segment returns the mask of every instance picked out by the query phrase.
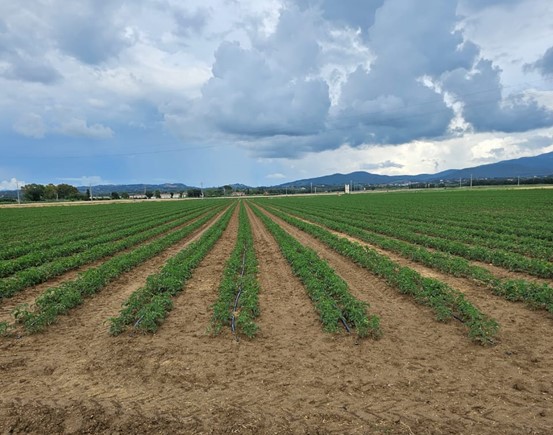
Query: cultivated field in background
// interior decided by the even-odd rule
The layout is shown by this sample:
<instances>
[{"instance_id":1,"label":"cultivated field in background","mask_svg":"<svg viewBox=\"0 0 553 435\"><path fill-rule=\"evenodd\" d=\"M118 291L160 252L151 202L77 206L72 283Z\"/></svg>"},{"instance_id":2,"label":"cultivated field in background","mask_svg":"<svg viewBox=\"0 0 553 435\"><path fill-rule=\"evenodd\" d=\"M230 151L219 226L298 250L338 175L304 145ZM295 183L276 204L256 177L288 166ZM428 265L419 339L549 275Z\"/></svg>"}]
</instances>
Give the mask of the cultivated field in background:
<instances>
[{"instance_id":1,"label":"cultivated field in background","mask_svg":"<svg viewBox=\"0 0 553 435\"><path fill-rule=\"evenodd\" d=\"M82 432L290 433L547 433L553 425L553 197L552 190L468 190L216 200L121 203L86 206L0 209L0 427L3 432Z\"/></svg>"}]
</instances>

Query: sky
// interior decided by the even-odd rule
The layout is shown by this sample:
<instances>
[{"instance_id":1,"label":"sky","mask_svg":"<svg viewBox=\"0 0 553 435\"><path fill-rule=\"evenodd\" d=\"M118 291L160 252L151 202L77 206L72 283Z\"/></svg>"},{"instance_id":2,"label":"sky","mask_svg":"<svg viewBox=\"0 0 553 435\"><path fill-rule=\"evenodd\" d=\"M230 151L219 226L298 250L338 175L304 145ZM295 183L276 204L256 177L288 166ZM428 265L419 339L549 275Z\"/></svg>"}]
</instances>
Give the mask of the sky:
<instances>
[{"instance_id":1,"label":"sky","mask_svg":"<svg viewBox=\"0 0 553 435\"><path fill-rule=\"evenodd\" d=\"M181 182L190 185L218 186L223 184L274 185L303 178L361 170L388 175L431 173L553 151L553 3L549 0L190 0L22 0L15 2L0 0L0 191L28 183L68 183L72 185Z\"/></svg>"}]
</instances>

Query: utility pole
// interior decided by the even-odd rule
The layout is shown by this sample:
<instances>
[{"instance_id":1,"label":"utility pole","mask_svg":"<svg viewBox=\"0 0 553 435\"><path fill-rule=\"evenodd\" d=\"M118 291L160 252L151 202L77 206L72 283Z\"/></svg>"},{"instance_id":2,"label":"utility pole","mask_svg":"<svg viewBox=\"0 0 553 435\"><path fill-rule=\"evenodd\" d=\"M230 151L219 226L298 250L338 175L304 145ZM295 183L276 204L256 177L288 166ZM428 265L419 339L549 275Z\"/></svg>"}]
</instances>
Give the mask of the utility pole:
<instances>
[{"instance_id":1,"label":"utility pole","mask_svg":"<svg viewBox=\"0 0 553 435\"><path fill-rule=\"evenodd\" d=\"M17 198L18 205L19 204L21 204L20 197L19 187L19 183L20 182L16 181Z\"/></svg>"},{"instance_id":2,"label":"utility pole","mask_svg":"<svg viewBox=\"0 0 553 435\"><path fill-rule=\"evenodd\" d=\"M462 178L460 178L459 181L459 187L462 187Z\"/></svg>"},{"instance_id":3,"label":"utility pole","mask_svg":"<svg viewBox=\"0 0 553 435\"><path fill-rule=\"evenodd\" d=\"M201 183L201 198L204 198L203 187L203 180Z\"/></svg>"},{"instance_id":4,"label":"utility pole","mask_svg":"<svg viewBox=\"0 0 553 435\"><path fill-rule=\"evenodd\" d=\"M312 195L313 192L313 185L311 181L310 186L310 191Z\"/></svg>"},{"instance_id":5,"label":"utility pole","mask_svg":"<svg viewBox=\"0 0 553 435\"><path fill-rule=\"evenodd\" d=\"M93 199L93 195L92 190L91 183L89 183L89 187L90 201L94 200Z\"/></svg>"},{"instance_id":6,"label":"utility pole","mask_svg":"<svg viewBox=\"0 0 553 435\"><path fill-rule=\"evenodd\" d=\"M471 173L470 180L470 188L474 187L473 186L473 177Z\"/></svg>"},{"instance_id":7,"label":"utility pole","mask_svg":"<svg viewBox=\"0 0 553 435\"><path fill-rule=\"evenodd\" d=\"M520 176L518 176L518 179L517 186L520 186Z\"/></svg>"}]
</instances>

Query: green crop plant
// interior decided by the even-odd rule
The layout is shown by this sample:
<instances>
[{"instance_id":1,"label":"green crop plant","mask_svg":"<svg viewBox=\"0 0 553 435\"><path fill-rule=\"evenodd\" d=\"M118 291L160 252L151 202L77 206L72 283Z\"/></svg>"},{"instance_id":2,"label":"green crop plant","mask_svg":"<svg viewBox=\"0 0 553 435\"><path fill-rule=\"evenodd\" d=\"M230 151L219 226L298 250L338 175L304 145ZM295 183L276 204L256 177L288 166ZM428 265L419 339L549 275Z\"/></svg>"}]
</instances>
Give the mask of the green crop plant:
<instances>
[{"instance_id":1,"label":"green crop plant","mask_svg":"<svg viewBox=\"0 0 553 435\"><path fill-rule=\"evenodd\" d=\"M253 207L253 211L262 221L275 238L283 255L290 265L294 273L303 283L320 316L325 331L336 332L342 322L355 328L359 337L371 336L378 339L382 334L378 317L375 315L367 316L368 304L358 300L351 295L346 282L341 279L328 264L318 256L316 252L302 245L256 207Z\"/></svg>"},{"instance_id":2,"label":"green crop plant","mask_svg":"<svg viewBox=\"0 0 553 435\"><path fill-rule=\"evenodd\" d=\"M159 254L163 251L191 234L205 224L219 212L215 210L187 226L141 246L129 252L117 255L97 267L92 268L80 274L75 280L64 282L59 286L48 289L36 299L34 309L24 308L20 309L14 313L17 323L22 323L26 330L32 333L41 331L47 326L55 322L58 316L81 304L86 298L100 291L108 284L122 274L136 267L145 261Z\"/></svg>"},{"instance_id":3,"label":"green crop plant","mask_svg":"<svg viewBox=\"0 0 553 435\"><path fill-rule=\"evenodd\" d=\"M321 227L298 219L278 211L271 209L274 214L290 224L315 237L340 254L349 258L362 267L381 277L402 293L410 295L419 303L431 307L439 321L446 321L456 317L467 326L469 337L475 341L485 344L492 344L499 328L497 322L482 313L465 299L464 295L446 284L435 279L422 277L418 272L406 267L402 267L387 257L369 248L335 235Z\"/></svg>"},{"instance_id":4,"label":"green crop plant","mask_svg":"<svg viewBox=\"0 0 553 435\"><path fill-rule=\"evenodd\" d=\"M411 244L406 242L367 231L347 223L337 223L331 213L329 218L321 218L318 214L308 213L294 210L289 213L339 232L344 233L389 251L394 252L408 259L440 271L459 277L469 278L487 287L494 293L512 301L523 301L532 307L552 311L553 305L553 288L546 284L517 279L504 279L498 278L488 270L482 267L472 264L464 258L437 251L430 251L424 247Z\"/></svg>"},{"instance_id":5,"label":"green crop plant","mask_svg":"<svg viewBox=\"0 0 553 435\"><path fill-rule=\"evenodd\" d=\"M236 334L242 333L251 338L257 333L258 327L253 320L259 315L259 306L258 302L259 284L257 278L257 264L251 228L244 205L240 205L238 236L235 247L228 260L223 274L223 278L219 286L219 298L213 306L213 314L211 324L211 329L214 334L219 334L224 326L231 326Z\"/></svg>"},{"instance_id":6,"label":"green crop plant","mask_svg":"<svg viewBox=\"0 0 553 435\"><path fill-rule=\"evenodd\" d=\"M213 247L226 228L236 206L231 206L217 222L204 232L198 240L190 244L167 262L159 273L149 276L145 286L135 291L125 302L118 316L110 318L110 334L119 335L131 326L140 331L153 333L157 330L173 306L172 298L182 290L186 282L191 276L193 271Z\"/></svg>"},{"instance_id":7,"label":"green crop plant","mask_svg":"<svg viewBox=\"0 0 553 435\"><path fill-rule=\"evenodd\" d=\"M95 246L83 252L78 253L68 257L61 258L49 263L23 270L7 278L0 280L0 299L10 297L22 290L31 286L39 284L73 269L102 258L116 254L119 252L160 236L168 231L179 227L193 221L206 212L201 210L172 222L156 226L151 229L115 242ZM213 216L222 207L220 206L207 212L209 216Z\"/></svg>"}]
</instances>

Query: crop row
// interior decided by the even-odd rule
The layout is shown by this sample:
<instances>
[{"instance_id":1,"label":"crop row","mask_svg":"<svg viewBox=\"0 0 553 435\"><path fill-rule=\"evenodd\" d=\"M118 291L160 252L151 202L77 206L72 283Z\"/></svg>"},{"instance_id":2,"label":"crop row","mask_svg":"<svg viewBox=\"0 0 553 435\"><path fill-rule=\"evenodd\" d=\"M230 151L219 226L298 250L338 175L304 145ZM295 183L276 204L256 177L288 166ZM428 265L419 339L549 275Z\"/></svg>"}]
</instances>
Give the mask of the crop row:
<instances>
[{"instance_id":1,"label":"crop row","mask_svg":"<svg viewBox=\"0 0 553 435\"><path fill-rule=\"evenodd\" d=\"M185 283L190 278L193 271L221 237L229 222L235 207L231 206L216 224L212 225L199 239L185 248L166 263L159 273L149 276L145 286L135 291L124 303L119 315L110 319L110 334L118 335L130 327L147 332L155 332L173 306L172 298L182 291Z\"/></svg>"},{"instance_id":2,"label":"crop row","mask_svg":"<svg viewBox=\"0 0 553 435\"><path fill-rule=\"evenodd\" d=\"M363 337L369 335L377 338L381 336L380 321L376 315L367 316L368 305L352 296L349 291L347 283L336 274L333 269L312 250L304 246L263 213L257 207L253 207L254 213L260 218L277 242L283 255L290 265L295 275L299 277L305 287L319 314L325 330L331 332L337 331L341 321L348 329L354 326L359 337Z\"/></svg>"},{"instance_id":3,"label":"crop row","mask_svg":"<svg viewBox=\"0 0 553 435\"><path fill-rule=\"evenodd\" d=\"M373 195L358 195L337 197L319 197L308 199L289 198L285 201L290 204L311 207L336 208L361 213L367 218L383 219L392 218L462 228L478 230L512 238L533 239L551 246L553 239L553 229L547 216L552 207L546 192L517 192L516 197L511 192L496 192L472 192L468 193L454 192L439 192L423 194L411 193L399 193L392 195L377 196ZM538 217L535 212L538 207L543 213L543 218ZM521 210L520 204L525 203L529 206L528 210ZM500 197L503 201L497 202ZM511 215L506 211L511 210Z\"/></svg>"},{"instance_id":4,"label":"crop row","mask_svg":"<svg viewBox=\"0 0 553 435\"><path fill-rule=\"evenodd\" d=\"M25 306L16 308L14 315L17 323L22 323L26 330L32 333L40 331L54 322L58 316L83 303L84 299L100 291L109 283L124 273L131 270L147 260L159 254L163 251L191 234L212 219L216 212L212 212L187 226L146 244L140 246L129 252L120 254L108 260L99 266L87 270L79 275L77 279L66 282L57 287L53 287L48 289L36 299L33 308Z\"/></svg>"},{"instance_id":5,"label":"crop row","mask_svg":"<svg viewBox=\"0 0 553 435\"><path fill-rule=\"evenodd\" d=\"M200 210L178 220L165 224L113 243L96 246L84 252L78 253L68 257L64 257L46 264L21 271L7 278L0 280L0 299L10 297L22 290L31 286L39 284L70 270L114 254L125 249L135 246L147 240L158 236L170 230L178 227L189 222L205 212L204 210ZM209 213L211 217L217 212L217 208Z\"/></svg>"},{"instance_id":6,"label":"crop row","mask_svg":"<svg viewBox=\"0 0 553 435\"><path fill-rule=\"evenodd\" d=\"M7 234L2 234L2 246L11 247L24 243L33 243L37 241L45 241L59 235L61 227L65 235L75 235L86 231L90 228L100 224L108 225L126 218L131 214L156 213L163 213L164 209L157 207L146 207L139 204L123 204L119 205L103 205L99 207L86 206L54 207L36 207L25 209L4 209L0 218L0 225L7 229ZM180 207L173 207L165 208L165 212L169 208L176 212Z\"/></svg>"},{"instance_id":7,"label":"crop row","mask_svg":"<svg viewBox=\"0 0 553 435\"><path fill-rule=\"evenodd\" d=\"M412 216L403 216L398 218L387 215L381 215L355 210L348 209L346 215L354 219L362 219L365 221L385 222L390 226L408 227L413 232L460 242L471 245L483 246L492 249L513 252L532 257L549 261L553 258L553 245L549 242L527 237L514 237L507 235L494 234L492 237L489 232L481 229L477 230L473 230L466 228L440 222L421 222ZM344 212L344 208L314 207L311 209L319 211L323 210L333 212Z\"/></svg>"},{"instance_id":8,"label":"crop row","mask_svg":"<svg viewBox=\"0 0 553 435\"><path fill-rule=\"evenodd\" d=\"M151 229L156 227L162 224L177 220L177 217L181 217L184 214L179 212L177 216L171 215L168 217L154 217L142 223L135 223L129 222L126 227L118 231L108 231L108 233L100 236L88 239L85 238L65 244L49 249L45 249L37 250L17 258L9 260L0 260L0 278L3 278L30 267L35 267L45 263L90 249L96 246L114 242Z\"/></svg>"},{"instance_id":9,"label":"crop row","mask_svg":"<svg viewBox=\"0 0 553 435\"><path fill-rule=\"evenodd\" d=\"M213 307L213 315L211 325L214 334L219 334L225 326L229 326L237 336L240 332L251 338L256 334L258 327L253 320L259 315L259 306L258 302L259 284L257 278L257 262L251 228L244 204L240 204L238 236L234 250L227 261L222 280L219 286L219 296Z\"/></svg>"},{"instance_id":10,"label":"crop row","mask_svg":"<svg viewBox=\"0 0 553 435\"><path fill-rule=\"evenodd\" d=\"M477 246L468 245L458 242L413 232L408 223L403 225L395 224L388 224L384 219L379 221L368 221L360 214L353 215L342 210L333 217L339 223L349 223L359 228L385 235L437 250L469 259L485 262L513 271L524 272L542 278L553 278L553 263L533 258L528 258L519 254ZM296 207L291 210L298 210Z\"/></svg>"},{"instance_id":11,"label":"crop row","mask_svg":"<svg viewBox=\"0 0 553 435\"><path fill-rule=\"evenodd\" d=\"M354 237L381 248L398 254L408 259L448 274L458 277L469 278L487 287L494 293L512 301L524 301L533 308L545 309L553 314L553 288L544 283L539 283L518 279L502 279L497 277L487 269L472 264L464 258L436 251L431 251L420 246L416 246L406 242L367 231L346 223L338 223L335 219L337 213L327 213L325 217L308 212L294 211L293 215L324 226L328 228Z\"/></svg>"},{"instance_id":12,"label":"crop row","mask_svg":"<svg viewBox=\"0 0 553 435\"><path fill-rule=\"evenodd\" d=\"M0 249L0 260L7 260L14 259L27 254L39 251L43 252L47 250L73 242L92 239L103 233L120 231L132 226L147 222L156 219L162 222L166 222L172 218L176 218L197 208L205 208L204 204L200 207L194 207L180 208L176 210L172 208L169 212L160 212L156 209L151 210L147 209L136 209L130 219L128 211L110 214L108 219L98 219L83 226L74 223L66 228L64 224L56 220L48 223L48 231L42 230L41 235L49 234L45 240L35 240L31 241L21 238L16 235L12 235L11 239L18 241L10 244L4 244ZM36 234L39 230L33 227L31 232L27 227L27 233ZM60 234L60 228L63 228L63 234ZM90 216L95 217L94 212Z\"/></svg>"},{"instance_id":13,"label":"crop row","mask_svg":"<svg viewBox=\"0 0 553 435\"><path fill-rule=\"evenodd\" d=\"M298 219L273 209L273 213L290 224L317 238L332 249L385 280L388 284L397 289L402 293L412 296L417 302L431 307L440 321L445 321L455 318L464 323L468 329L468 335L472 340L485 344L493 343L499 327L496 321L490 318L481 312L465 298L463 294L438 280L421 276L418 272L410 268L401 266L387 257L378 253L374 250L333 234L324 228Z\"/></svg>"}]
</instances>

